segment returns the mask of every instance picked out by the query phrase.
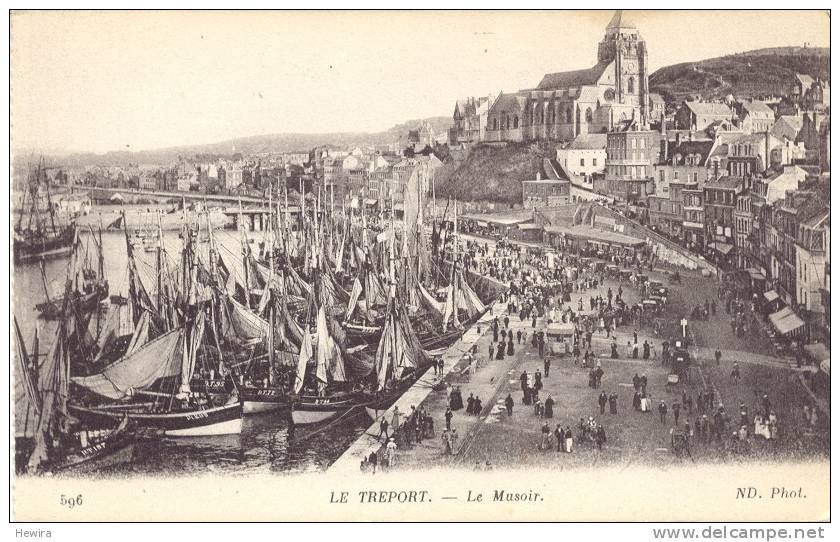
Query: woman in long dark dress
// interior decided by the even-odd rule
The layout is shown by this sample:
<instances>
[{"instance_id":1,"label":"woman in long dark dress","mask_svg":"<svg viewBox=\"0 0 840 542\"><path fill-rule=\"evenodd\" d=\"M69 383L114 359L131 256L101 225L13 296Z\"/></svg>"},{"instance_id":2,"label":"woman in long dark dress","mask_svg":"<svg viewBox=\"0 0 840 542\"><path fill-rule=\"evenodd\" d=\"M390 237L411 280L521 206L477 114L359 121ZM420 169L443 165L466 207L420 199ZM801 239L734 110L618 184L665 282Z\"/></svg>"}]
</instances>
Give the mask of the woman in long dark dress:
<instances>
[{"instance_id":1,"label":"woman in long dark dress","mask_svg":"<svg viewBox=\"0 0 840 542\"><path fill-rule=\"evenodd\" d=\"M544 418L553 418L553 408L554 402L553 398L549 395L544 403Z\"/></svg>"},{"instance_id":2,"label":"woman in long dark dress","mask_svg":"<svg viewBox=\"0 0 840 542\"><path fill-rule=\"evenodd\" d=\"M505 352L505 343L503 342L499 342L497 349L496 358L498 360L504 360Z\"/></svg>"},{"instance_id":3,"label":"woman in long dark dress","mask_svg":"<svg viewBox=\"0 0 840 542\"><path fill-rule=\"evenodd\" d=\"M514 355L514 344L512 338L508 341L507 348L507 355L511 356Z\"/></svg>"}]
</instances>

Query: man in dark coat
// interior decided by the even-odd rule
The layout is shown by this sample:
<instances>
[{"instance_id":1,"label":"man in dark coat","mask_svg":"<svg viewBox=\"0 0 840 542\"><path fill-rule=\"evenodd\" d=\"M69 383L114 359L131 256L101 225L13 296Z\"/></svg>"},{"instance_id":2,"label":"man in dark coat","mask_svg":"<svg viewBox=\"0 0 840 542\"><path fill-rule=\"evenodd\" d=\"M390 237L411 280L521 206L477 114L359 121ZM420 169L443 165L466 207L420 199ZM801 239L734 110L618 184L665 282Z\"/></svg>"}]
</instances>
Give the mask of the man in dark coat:
<instances>
[{"instance_id":1,"label":"man in dark coat","mask_svg":"<svg viewBox=\"0 0 840 542\"><path fill-rule=\"evenodd\" d=\"M618 413L617 408L617 399L618 397L616 393L611 393L609 396L609 400L610 414L614 415Z\"/></svg>"},{"instance_id":2,"label":"man in dark coat","mask_svg":"<svg viewBox=\"0 0 840 542\"><path fill-rule=\"evenodd\" d=\"M449 408L447 408L445 415L446 431L451 430L451 422L453 415L453 411Z\"/></svg>"},{"instance_id":3,"label":"man in dark coat","mask_svg":"<svg viewBox=\"0 0 840 542\"><path fill-rule=\"evenodd\" d=\"M658 407L658 411L660 415L660 419L663 426L666 422L666 417L668 409L666 404L664 400L663 399L660 403Z\"/></svg>"},{"instance_id":4,"label":"man in dark coat","mask_svg":"<svg viewBox=\"0 0 840 542\"><path fill-rule=\"evenodd\" d=\"M674 402L672 406L672 410L674 418L675 426L678 426L679 422L680 412L681 408L681 404L678 402Z\"/></svg>"},{"instance_id":5,"label":"man in dark coat","mask_svg":"<svg viewBox=\"0 0 840 542\"><path fill-rule=\"evenodd\" d=\"M505 403L504 403L507 411L508 417L512 416L514 401L511 396L512 395L508 394L506 400L505 398Z\"/></svg>"},{"instance_id":6,"label":"man in dark coat","mask_svg":"<svg viewBox=\"0 0 840 542\"><path fill-rule=\"evenodd\" d=\"M603 414L605 413L605 408L608 401L608 399L607 395L603 390L599 395L598 399L598 403L600 408L600 413Z\"/></svg>"},{"instance_id":7,"label":"man in dark coat","mask_svg":"<svg viewBox=\"0 0 840 542\"><path fill-rule=\"evenodd\" d=\"M546 378L548 378L550 373L551 361L549 357L544 358L544 373Z\"/></svg>"}]
</instances>

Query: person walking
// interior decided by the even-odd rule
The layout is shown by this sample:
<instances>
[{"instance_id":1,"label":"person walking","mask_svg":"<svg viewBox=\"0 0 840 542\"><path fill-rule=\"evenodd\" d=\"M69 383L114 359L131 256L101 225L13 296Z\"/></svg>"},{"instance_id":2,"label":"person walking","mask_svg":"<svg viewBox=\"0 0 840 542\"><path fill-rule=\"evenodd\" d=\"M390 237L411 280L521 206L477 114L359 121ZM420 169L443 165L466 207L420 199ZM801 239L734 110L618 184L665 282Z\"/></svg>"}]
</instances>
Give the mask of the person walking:
<instances>
[{"instance_id":1,"label":"person walking","mask_svg":"<svg viewBox=\"0 0 840 542\"><path fill-rule=\"evenodd\" d=\"M380 422L380 431L377 440L380 440L383 435L384 435L386 443L389 439L388 429L389 425L388 422L383 415L383 417Z\"/></svg>"},{"instance_id":2,"label":"person walking","mask_svg":"<svg viewBox=\"0 0 840 542\"><path fill-rule=\"evenodd\" d=\"M672 405L672 414L673 412L675 426L679 426L679 421L681 406L679 402L674 402Z\"/></svg>"},{"instance_id":3,"label":"person walking","mask_svg":"<svg viewBox=\"0 0 840 542\"><path fill-rule=\"evenodd\" d=\"M451 430L451 422L453 415L453 411L449 408L448 407L445 413L445 419L446 429L447 431Z\"/></svg>"},{"instance_id":4,"label":"person walking","mask_svg":"<svg viewBox=\"0 0 840 542\"><path fill-rule=\"evenodd\" d=\"M660 415L661 424L664 425L666 422L666 417L668 409L668 408L664 400L661 400L659 405L658 407L658 411Z\"/></svg>"},{"instance_id":5,"label":"person walking","mask_svg":"<svg viewBox=\"0 0 840 542\"><path fill-rule=\"evenodd\" d=\"M562 452L565 438L564 432L559 423L558 422L555 429L554 434L556 441L556 452Z\"/></svg>"},{"instance_id":6,"label":"person walking","mask_svg":"<svg viewBox=\"0 0 840 542\"><path fill-rule=\"evenodd\" d=\"M614 415L618 414L617 403L617 399L618 397L616 393L611 393L609 396L609 403L610 415Z\"/></svg>"},{"instance_id":7,"label":"person walking","mask_svg":"<svg viewBox=\"0 0 840 542\"><path fill-rule=\"evenodd\" d=\"M551 361L549 357L544 358L544 375L546 379L549 377L550 369L551 365Z\"/></svg>"},{"instance_id":8,"label":"person walking","mask_svg":"<svg viewBox=\"0 0 840 542\"><path fill-rule=\"evenodd\" d=\"M508 394L507 397L504 402L508 417L511 417L513 411L514 401L511 396L512 395Z\"/></svg>"},{"instance_id":9,"label":"person walking","mask_svg":"<svg viewBox=\"0 0 840 542\"><path fill-rule=\"evenodd\" d=\"M598 425L595 436L595 440L599 451L601 451L603 447L607 440L606 434L604 429L602 425Z\"/></svg>"},{"instance_id":10,"label":"person walking","mask_svg":"<svg viewBox=\"0 0 840 542\"><path fill-rule=\"evenodd\" d=\"M606 392L602 391L599 396L598 398L598 402L600 410L600 414L604 415L605 411L605 408L608 401L608 398Z\"/></svg>"}]
</instances>

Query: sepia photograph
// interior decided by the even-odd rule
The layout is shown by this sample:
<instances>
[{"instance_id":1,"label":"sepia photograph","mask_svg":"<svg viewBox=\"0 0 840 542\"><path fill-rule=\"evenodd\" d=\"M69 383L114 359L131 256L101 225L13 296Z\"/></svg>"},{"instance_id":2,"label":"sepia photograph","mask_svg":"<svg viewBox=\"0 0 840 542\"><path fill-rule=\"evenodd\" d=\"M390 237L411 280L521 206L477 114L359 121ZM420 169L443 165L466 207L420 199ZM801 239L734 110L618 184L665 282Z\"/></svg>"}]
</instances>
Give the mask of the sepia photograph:
<instances>
[{"instance_id":1,"label":"sepia photograph","mask_svg":"<svg viewBox=\"0 0 840 542\"><path fill-rule=\"evenodd\" d=\"M240 11L11 10L10 15L10 520L18 522L351 521L830 522L830 10ZM786 538L819 539L823 530L806 524ZM648 531L647 539L679 537Z\"/></svg>"}]
</instances>

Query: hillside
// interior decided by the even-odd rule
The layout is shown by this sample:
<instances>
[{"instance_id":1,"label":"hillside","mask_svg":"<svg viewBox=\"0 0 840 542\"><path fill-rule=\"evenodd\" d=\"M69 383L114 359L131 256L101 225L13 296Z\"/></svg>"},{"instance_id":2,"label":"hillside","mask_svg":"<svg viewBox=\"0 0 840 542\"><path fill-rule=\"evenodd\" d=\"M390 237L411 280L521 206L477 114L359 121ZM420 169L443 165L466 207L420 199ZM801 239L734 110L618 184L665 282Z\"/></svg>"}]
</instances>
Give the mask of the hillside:
<instances>
[{"instance_id":1,"label":"hillside","mask_svg":"<svg viewBox=\"0 0 840 542\"><path fill-rule=\"evenodd\" d=\"M245 155L284 152L305 152L319 145L342 146L386 145L400 141L405 143L409 130L417 127L421 122L428 121L436 133L445 132L451 125L451 118L442 116L407 121L380 132L373 133L269 134L237 138L210 144L181 146L143 151L115 151L102 154L86 153L78 153L61 156L57 156L47 152L43 153L48 162L66 166L89 165L125 165L129 163L150 164L165 164L176 160L180 157L191 157L196 155L217 156L229 156L235 152ZM19 158L30 158L31 154L36 156L41 153L29 151L16 153Z\"/></svg>"},{"instance_id":2,"label":"hillside","mask_svg":"<svg viewBox=\"0 0 840 542\"><path fill-rule=\"evenodd\" d=\"M543 157L535 152L528 146L512 144L504 147L493 147L486 145L475 146L463 162L449 162L436 174L436 194L438 198L454 198L464 201L483 201L499 203L522 203L522 180L536 178Z\"/></svg>"},{"instance_id":3,"label":"hillside","mask_svg":"<svg viewBox=\"0 0 840 542\"><path fill-rule=\"evenodd\" d=\"M830 50L825 48L779 47L752 51L694 62L678 64L661 68L650 76L650 89L663 95L667 100L682 101L685 97L699 94L706 98L717 98L732 94L736 97L756 97L773 94L787 94L792 86L795 73L802 73L830 81Z\"/></svg>"}]
</instances>

